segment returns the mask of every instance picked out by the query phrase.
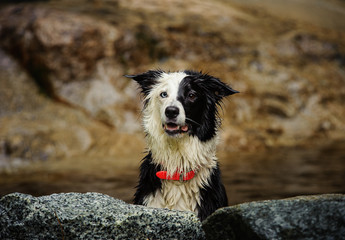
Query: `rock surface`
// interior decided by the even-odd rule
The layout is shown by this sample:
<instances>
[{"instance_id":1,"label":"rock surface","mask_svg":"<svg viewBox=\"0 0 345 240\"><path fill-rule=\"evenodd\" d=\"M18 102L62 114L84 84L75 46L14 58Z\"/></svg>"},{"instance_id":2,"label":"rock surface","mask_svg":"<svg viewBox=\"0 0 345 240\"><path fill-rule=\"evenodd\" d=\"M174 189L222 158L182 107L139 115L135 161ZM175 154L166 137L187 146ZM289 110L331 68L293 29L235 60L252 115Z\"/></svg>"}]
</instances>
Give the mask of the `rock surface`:
<instances>
[{"instance_id":1,"label":"rock surface","mask_svg":"<svg viewBox=\"0 0 345 240\"><path fill-rule=\"evenodd\" d=\"M299 197L288 199L246 203L217 210L214 214L207 218L203 223L203 228L206 234L207 239L305 239L342 239L345 235L345 195L328 194L330 195Z\"/></svg>"},{"instance_id":2,"label":"rock surface","mask_svg":"<svg viewBox=\"0 0 345 240\"><path fill-rule=\"evenodd\" d=\"M0 50L0 82L1 82L0 95L0 165L6 166L6 162L19 160L23 161L30 160L44 160L70 157L86 151L94 144L98 134L116 138L116 134L109 135L109 128L95 121L82 111L67 107L63 104L54 102L41 92L33 79L7 54Z\"/></svg>"},{"instance_id":3,"label":"rock surface","mask_svg":"<svg viewBox=\"0 0 345 240\"><path fill-rule=\"evenodd\" d=\"M3 197L0 201L0 239L94 239L204 239L204 234L202 230L200 222L194 213L148 208L127 204L120 200L112 198L108 196L96 193L88 193L84 194L76 193L56 194L36 198L29 195L15 193Z\"/></svg>"},{"instance_id":4,"label":"rock surface","mask_svg":"<svg viewBox=\"0 0 345 240\"><path fill-rule=\"evenodd\" d=\"M19 5L2 9L0 20L0 45L18 61L28 72L43 92L55 99L84 110L92 116L113 126L117 126L125 121L119 117L118 111L124 103L130 101L130 98L123 94L114 82L118 85L125 81L121 70L113 59L116 53L115 48L115 42L121 37L118 29L104 21L97 20L86 16L40 7Z\"/></svg>"},{"instance_id":5,"label":"rock surface","mask_svg":"<svg viewBox=\"0 0 345 240\"><path fill-rule=\"evenodd\" d=\"M345 233L345 195L335 194L304 196L286 199L246 203L224 208L218 210L201 223L194 213L161 209L150 208L128 204L120 200L98 193L75 193L55 194L39 197L18 193L13 193L0 198L0 239L7 239L206 239L247 239L342 239Z\"/></svg>"}]
</instances>

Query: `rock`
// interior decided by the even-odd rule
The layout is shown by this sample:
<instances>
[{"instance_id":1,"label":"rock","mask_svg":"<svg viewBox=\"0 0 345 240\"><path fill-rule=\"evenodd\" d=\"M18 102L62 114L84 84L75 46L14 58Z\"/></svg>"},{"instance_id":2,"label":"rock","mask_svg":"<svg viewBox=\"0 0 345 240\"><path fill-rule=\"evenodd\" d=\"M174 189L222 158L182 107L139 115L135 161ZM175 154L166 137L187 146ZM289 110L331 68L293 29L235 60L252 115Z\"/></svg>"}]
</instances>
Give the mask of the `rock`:
<instances>
[{"instance_id":1,"label":"rock","mask_svg":"<svg viewBox=\"0 0 345 240\"><path fill-rule=\"evenodd\" d=\"M13 193L0 198L0 239L206 239L223 239L342 239L345 233L345 195L337 194L332 194L309 196L303 196L287 199L246 203L224 208L218 210L201 223L194 213L190 212L151 208L128 204L120 200L98 193L73 193L55 194L39 197L18 193Z\"/></svg>"},{"instance_id":2,"label":"rock","mask_svg":"<svg viewBox=\"0 0 345 240\"><path fill-rule=\"evenodd\" d=\"M128 82L123 76L123 69L114 61L115 51L115 43L120 37L120 33L117 28L105 22L93 18L64 11L60 11L45 7L37 7L30 5L19 5L5 8L0 11L0 46L20 62L40 87L43 92L52 97L75 107L79 107L87 112L93 117L110 125L126 131L123 127L127 120L118 117L120 111L133 108L128 107L128 102L133 102L133 97L129 97L122 93ZM132 125L127 128L129 133L139 128L139 124L132 121ZM134 115L133 111L128 111L128 115Z\"/></svg>"},{"instance_id":3,"label":"rock","mask_svg":"<svg viewBox=\"0 0 345 240\"><path fill-rule=\"evenodd\" d=\"M304 33L298 33L294 33L290 34L276 43L276 53L279 57L286 58L291 58L289 59L291 62L295 59L301 56L305 57L308 60L316 61L320 59L330 59L335 58L338 54L338 47L336 44L320 39L316 36L312 34Z\"/></svg>"},{"instance_id":4,"label":"rock","mask_svg":"<svg viewBox=\"0 0 345 240\"><path fill-rule=\"evenodd\" d=\"M152 31L149 25L145 24L140 24L132 29L124 32L122 37L117 43L115 47L118 54L121 58L121 61L127 65L131 66L135 66L147 64L155 60L163 60L169 56L170 47L167 43L166 39L163 39L159 32Z\"/></svg>"},{"instance_id":5,"label":"rock","mask_svg":"<svg viewBox=\"0 0 345 240\"><path fill-rule=\"evenodd\" d=\"M38 95L39 90L33 79L28 76L13 59L0 49L0 82L1 86L0 91L0 117L6 116L23 111L33 111L38 108L44 103L44 99Z\"/></svg>"},{"instance_id":6,"label":"rock","mask_svg":"<svg viewBox=\"0 0 345 240\"><path fill-rule=\"evenodd\" d=\"M17 64L13 58L0 49L0 162L0 172L2 169L11 170L15 166L20 166L16 163L29 163L33 161L72 158L81 154L90 155L89 150L94 146L96 152L100 152L108 157L121 155L123 151L132 152L134 146L140 146L140 151L144 147L139 141L143 142L142 137L130 134L130 138L126 131L136 131L135 126L140 123L137 118L133 116L132 111L128 111L128 113L116 114L114 118L123 127L121 133L108 126L97 121L81 110L59 103L48 97L41 91L35 82L20 65ZM121 106L108 110L122 111ZM131 139L129 144L127 138ZM106 117L102 116L102 120Z\"/></svg>"},{"instance_id":7,"label":"rock","mask_svg":"<svg viewBox=\"0 0 345 240\"><path fill-rule=\"evenodd\" d=\"M38 197L17 193L3 196L0 201L0 238L3 239L204 239L204 234L202 230L200 222L194 213L150 208L128 204L122 201L102 194L94 193L88 193L84 194L78 193L54 194L49 196Z\"/></svg>"},{"instance_id":8,"label":"rock","mask_svg":"<svg viewBox=\"0 0 345 240\"><path fill-rule=\"evenodd\" d=\"M91 74L95 67L98 60L105 57L114 55L114 43L119 34L115 28L103 22L98 21L94 19L52 9L20 5L8 7L2 10L0 20L1 28L0 35L2 39L1 45L19 59L23 65L27 67L30 72L38 78L42 77L41 84L48 84L55 85L55 82L70 82L83 79Z\"/></svg>"},{"instance_id":9,"label":"rock","mask_svg":"<svg viewBox=\"0 0 345 240\"><path fill-rule=\"evenodd\" d=\"M44 160L71 157L85 153L93 146L112 146L100 151L106 152L109 157L109 151L118 153L122 151L123 147L119 150L113 142L122 141L120 136L139 131L140 123L136 115L137 110L135 84L128 84L129 80L123 77L123 73L111 59L115 53L114 46L119 33L116 28L108 24L88 17L43 7L35 7L31 5L19 5L4 8L0 10L0 118L0 166L11 169L15 162L24 162L28 160ZM36 74L37 69L42 70L41 74ZM130 95L127 89L132 89Z\"/></svg>"},{"instance_id":10,"label":"rock","mask_svg":"<svg viewBox=\"0 0 345 240\"><path fill-rule=\"evenodd\" d=\"M22 159L45 160L53 158L72 156L81 152L85 152L93 143L93 139L89 131L85 126L86 120L80 122L81 114L75 111L61 114L64 110L59 105L55 104L48 98L41 94L39 89L32 78L10 57L0 50L0 81L1 85L0 92L0 129L0 161L8 158L13 159Z\"/></svg>"},{"instance_id":11,"label":"rock","mask_svg":"<svg viewBox=\"0 0 345 240\"><path fill-rule=\"evenodd\" d=\"M326 194L328 195L310 196L305 196L281 200L273 200L267 201L246 203L221 209L218 210L203 222L203 228L206 234L207 239L342 239L345 235L345 195L335 194Z\"/></svg>"}]
</instances>

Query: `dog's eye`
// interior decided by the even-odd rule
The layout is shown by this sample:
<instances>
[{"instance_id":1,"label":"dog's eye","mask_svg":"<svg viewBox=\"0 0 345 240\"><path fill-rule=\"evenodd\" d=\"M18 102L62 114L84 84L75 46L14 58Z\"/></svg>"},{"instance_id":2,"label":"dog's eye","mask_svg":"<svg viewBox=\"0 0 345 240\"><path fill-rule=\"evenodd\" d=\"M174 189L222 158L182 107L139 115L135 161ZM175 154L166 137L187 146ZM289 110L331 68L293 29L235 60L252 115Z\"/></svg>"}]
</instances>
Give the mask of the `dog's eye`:
<instances>
[{"instance_id":1,"label":"dog's eye","mask_svg":"<svg viewBox=\"0 0 345 240\"><path fill-rule=\"evenodd\" d=\"M167 92L162 92L161 94L160 92L160 97L163 98L167 98L168 96Z\"/></svg>"},{"instance_id":2,"label":"dog's eye","mask_svg":"<svg viewBox=\"0 0 345 240\"><path fill-rule=\"evenodd\" d=\"M196 96L197 95L193 93L189 93L188 96L189 99L191 100L195 100Z\"/></svg>"}]
</instances>

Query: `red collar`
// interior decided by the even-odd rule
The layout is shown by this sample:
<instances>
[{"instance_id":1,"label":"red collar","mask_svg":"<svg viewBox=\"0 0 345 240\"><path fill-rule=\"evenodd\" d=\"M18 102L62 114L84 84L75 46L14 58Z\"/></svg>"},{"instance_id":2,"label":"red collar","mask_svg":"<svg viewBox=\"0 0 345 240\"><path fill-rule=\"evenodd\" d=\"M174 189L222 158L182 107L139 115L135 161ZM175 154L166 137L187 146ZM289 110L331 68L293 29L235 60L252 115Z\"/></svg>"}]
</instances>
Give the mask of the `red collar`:
<instances>
[{"instance_id":1,"label":"red collar","mask_svg":"<svg viewBox=\"0 0 345 240\"><path fill-rule=\"evenodd\" d=\"M161 179L170 180L185 181L191 180L195 175L195 171L191 171L184 174L182 173L176 172L171 176L167 176L167 171L158 171L156 174L157 177Z\"/></svg>"}]
</instances>

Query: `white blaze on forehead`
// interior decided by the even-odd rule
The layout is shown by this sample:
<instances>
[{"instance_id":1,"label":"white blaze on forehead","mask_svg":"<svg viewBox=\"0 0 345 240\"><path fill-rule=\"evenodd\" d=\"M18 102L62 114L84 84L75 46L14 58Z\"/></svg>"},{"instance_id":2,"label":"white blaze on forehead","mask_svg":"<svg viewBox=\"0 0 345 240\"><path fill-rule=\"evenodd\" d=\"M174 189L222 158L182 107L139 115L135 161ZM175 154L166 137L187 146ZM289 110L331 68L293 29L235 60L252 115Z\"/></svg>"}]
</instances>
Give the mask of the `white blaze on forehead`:
<instances>
[{"instance_id":1,"label":"white blaze on forehead","mask_svg":"<svg viewBox=\"0 0 345 240\"><path fill-rule=\"evenodd\" d=\"M154 97L165 91L169 94L169 99L176 99L180 83L187 75L186 73L182 72L177 72L167 73L163 72L159 78L157 79L157 83L146 98L147 99L149 99Z\"/></svg>"},{"instance_id":2,"label":"white blaze on forehead","mask_svg":"<svg viewBox=\"0 0 345 240\"><path fill-rule=\"evenodd\" d=\"M172 73L166 73L162 74L161 78L158 79L158 83L159 81L162 85L162 88L170 94L172 98L173 97L176 98L178 92L179 86L181 82L187 75L183 72L176 72Z\"/></svg>"},{"instance_id":3,"label":"white blaze on forehead","mask_svg":"<svg viewBox=\"0 0 345 240\"><path fill-rule=\"evenodd\" d=\"M158 80L157 78L158 82L164 83L168 82L166 83L172 84L169 86L177 86L177 89L180 83L187 75L186 73L182 72L174 72L170 73L163 73L159 79Z\"/></svg>"}]
</instances>

